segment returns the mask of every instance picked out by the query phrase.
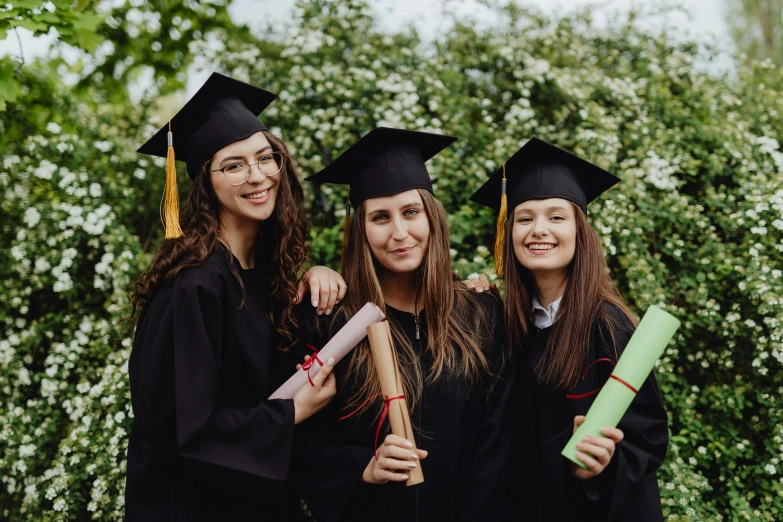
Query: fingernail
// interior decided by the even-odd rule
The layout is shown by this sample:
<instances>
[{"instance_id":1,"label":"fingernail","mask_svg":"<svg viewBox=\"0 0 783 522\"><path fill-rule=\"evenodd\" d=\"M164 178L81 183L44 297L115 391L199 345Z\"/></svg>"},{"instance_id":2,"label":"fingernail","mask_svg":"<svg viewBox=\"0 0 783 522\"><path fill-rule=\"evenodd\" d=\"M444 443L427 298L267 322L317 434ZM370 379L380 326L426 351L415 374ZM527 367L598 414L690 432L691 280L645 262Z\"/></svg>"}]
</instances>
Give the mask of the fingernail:
<instances>
[{"instance_id":1,"label":"fingernail","mask_svg":"<svg viewBox=\"0 0 783 522\"><path fill-rule=\"evenodd\" d=\"M331 309L327 309L326 311L326 315L330 315L332 310Z\"/></svg>"},{"instance_id":2,"label":"fingernail","mask_svg":"<svg viewBox=\"0 0 783 522\"><path fill-rule=\"evenodd\" d=\"M408 478L408 475L403 474L402 477L404 480L408 480L409 476Z\"/></svg>"},{"instance_id":3,"label":"fingernail","mask_svg":"<svg viewBox=\"0 0 783 522\"><path fill-rule=\"evenodd\" d=\"M327 365L332 366L334 365L334 358L332 357L330 357L327 362Z\"/></svg>"},{"instance_id":4,"label":"fingernail","mask_svg":"<svg viewBox=\"0 0 783 522\"><path fill-rule=\"evenodd\" d=\"M315 307L319 306L318 305L318 300L313 300L312 302L312 306Z\"/></svg>"},{"instance_id":5,"label":"fingernail","mask_svg":"<svg viewBox=\"0 0 783 522\"><path fill-rule=\"evenodd\" d=\"M582 440L585 442L590 442L591 439L590 436L584 436Z\"/></svg>"},{"instance_id":6,"label":"fingernail","mask_svg":"<svg viewBox=\"0 0 783 522\"><path fill-rule=\"evenodd\" d=\"M409 441L406 440L405 442L405 446L409 448L412 448L413 446L413 444Z\"/></svg>"},{"instance_id":7,"label":"fingernail","mask_svg":"<svg viewBox=\"0 0 783 522\"><path fill-rule=\"evenodd\" d=\"M318 310L317 313L318 316L323 315L323 311Z\"/></svg>"},{"instance_id":8,"label":"fingernail","mask_svg":"<svg viewBox=\"0 0 783 522\"><path fill-rule=\"evenodd\" d=\"M418 460L418 455L415 453L411 453L411 457L415 460Z\"/></svg>"},{"instance_id":9,"label":"fingernail","mask_svg":"<svg viewBox=\"0 0 783 522\"><path fill-rule=\"evenodd\" d=\"M409 462L408 465L408 467L412 469L417 467L417 464L413 462Z\"/></svg>"}]
</instances>

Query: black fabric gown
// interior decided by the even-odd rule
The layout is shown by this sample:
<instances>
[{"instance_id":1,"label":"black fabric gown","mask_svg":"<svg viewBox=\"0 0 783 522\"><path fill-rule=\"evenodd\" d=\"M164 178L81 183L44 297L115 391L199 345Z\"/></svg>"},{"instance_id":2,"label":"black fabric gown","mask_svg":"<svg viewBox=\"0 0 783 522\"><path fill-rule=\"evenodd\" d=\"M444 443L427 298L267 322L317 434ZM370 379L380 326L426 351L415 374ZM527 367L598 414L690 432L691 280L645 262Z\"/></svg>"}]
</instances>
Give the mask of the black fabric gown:
<instances>
[{"instance_id":1,"label":"black fabric gown","mask_svg":"<svg viewBox=\"0 0 783 522\"><path fill-rule=\"evenodd\" d=\"M523 521L625 521L642 522L663 520L656 471L664 460L668 444L668 424L663 402L654 374L648 377L618 426L624 433L624 439L617 445L615 453L606 469L595 478L583 481L570 476L569 463L560 453L572 435L574 416L586 414L596 395L575 399L567 398L564 392L553 391L537 379L534 370L543 353L552 328L536 330L522 358L516 385L515 443L511 479L516 486L509 519ZM601 358L617 359L633 333L634 327L615 306L605 304L604 308L614 321L616 350L612 349L610 335L595 322L593 326L588 360L584 367ZM585 378L568 394L582 395L601 387L612 373L613 365L600 361L588 370Z\"/></svg>"},{"instance_id":2,"label":"black fabric gown","mask_svg":"<svg viewBox=\"0 0 783 522\"><path fill-rule=\"evenodd\" d=\"M286 487L293 445L294 425L293 400L265 400L292 370L293 364L275 349L275 334L267 314L269 292L264 264L259 258L254 269L242 270L237 259L233 259L244 283L244 305L237 309L242 300L242 289L229 268L229 254L220 247L200 266L186 269L162 287L140 318L129 363L134 424L130 434L126 483L126 515L129 522L296 520L299 506Z\"/></svg>"},{"instance_id":3,"label":"black fabric gown","mask_svg":"<svg viewBox=\"0 0 783 522\"><path fill-rule=\"evenodd\" d=\"M420 462L426 482L407 488L404 483L370 484L362 482L362 474L373 455L373 446L377 424L372 415L339 421L338 417L345 414L345 402L361 376L346 376L350 355L335 367L339 393L330 406L303 424L309 431L303 460L306 465L299 480L304 500L318 521L404 522L424 522L501 520L504 515L505 473L510 447L511 425L507 418L507 405L513 374L512 365L506 364L507 350L500 301L487 294L476 294L477 303L490 309L494 331L484 333L483 350L490 363L491 374L470 390L458 378L445 376L433 383L426 383L421 400L411 414L412 424L422 432L416 435L416 447L429 451L428 457ZM424 349L427 344L425 314L420 314L420 339L416 339L414 314L393 309L387 305L388 319L400 326L419 355L425 377L429 372L432 360ZM389 431L387 419L379 437L379 446ZM372 404L375 413L382 400Z\"/></svg>"}]
</instances>

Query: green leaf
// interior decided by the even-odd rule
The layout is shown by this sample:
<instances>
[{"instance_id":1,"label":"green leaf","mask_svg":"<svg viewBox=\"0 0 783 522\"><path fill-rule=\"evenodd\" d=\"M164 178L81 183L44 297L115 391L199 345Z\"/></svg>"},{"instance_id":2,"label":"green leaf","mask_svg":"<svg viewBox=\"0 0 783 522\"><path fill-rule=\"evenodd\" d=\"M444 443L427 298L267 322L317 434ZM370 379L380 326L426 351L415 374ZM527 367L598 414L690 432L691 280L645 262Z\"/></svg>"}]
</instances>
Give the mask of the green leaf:
<instances>
[{"instance_id":1,"label":"green leaf","mask_svg":"<svg viewBox=\"0 0 783 522\"><path fill-rule=\"evenodd\" d=\"M75 36L79 47L90 53L95 52L98 46L103 42L104 38L100 35L94 32L87 30L80 30L75 31Z\"/></svg>"},{"instance_id":2,"label":"green leaf","mask_svg":"<svg viewBox=\"0 0 783 522\"><path fill-rule=\"evenodd\" d=\"M15 102L21 91L19 84L15 81L14 74L14 65L10 60L4 59L0 61L0 111L5 111L7 102Z\"/></svg>"},{"instance_id":3,"label":"green leaf","mask_svg":"<svg viewBox=\"0 0 783 522\"><path fill-rule=\"evenodd\" d=\"M34 33L47 32L49 27L45 24L28 19L23 19L21 20L15 20L11 22L11 25L17 27L21 27L29 30Z\"/></svg>"}]
</instances>

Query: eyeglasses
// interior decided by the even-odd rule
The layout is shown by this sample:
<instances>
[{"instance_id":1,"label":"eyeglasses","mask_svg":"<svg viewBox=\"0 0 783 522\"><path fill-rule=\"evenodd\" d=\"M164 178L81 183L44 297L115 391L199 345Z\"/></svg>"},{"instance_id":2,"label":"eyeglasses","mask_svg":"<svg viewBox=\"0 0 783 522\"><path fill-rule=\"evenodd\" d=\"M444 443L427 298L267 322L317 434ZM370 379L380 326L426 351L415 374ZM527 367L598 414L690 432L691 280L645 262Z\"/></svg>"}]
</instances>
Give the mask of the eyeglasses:
<instances>
[{"instance_id":1,"label":"eyeglasses","mask_svg":"<svg viewBox=\"0 0 783 522\"><path fill-rule=\"evenodd\" d=\"M209 170L213 172L221 171L228 183L234 186L238 186L244 184L249 178L251 174L253 166L257 166L260 173L267 177L275 176L281 172L285 166L286 156L283 152L276 151L274 152L266 152L260 157L258 162L251 164L240 162L232 163L219 169Z\"/></svg>"}]
</instances>

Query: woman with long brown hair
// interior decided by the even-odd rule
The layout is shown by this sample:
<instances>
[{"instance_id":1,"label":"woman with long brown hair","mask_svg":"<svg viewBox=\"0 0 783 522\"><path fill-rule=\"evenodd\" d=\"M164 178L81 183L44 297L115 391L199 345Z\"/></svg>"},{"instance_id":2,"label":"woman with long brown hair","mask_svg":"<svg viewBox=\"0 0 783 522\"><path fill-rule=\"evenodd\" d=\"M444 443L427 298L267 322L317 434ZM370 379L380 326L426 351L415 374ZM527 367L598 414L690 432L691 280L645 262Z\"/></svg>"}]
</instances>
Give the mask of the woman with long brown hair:
<instances>
[{"instance_id":1,"label":"woman with long brown hair","mask_svg":"<svg viewBox=\"0 0 783 522\"><path fill-rule=\"evenodd\" d=\"M167 158L167 196L162 207L167 236L149 268L137 281L131 301L138 322L129 365L134 422L129 441L126 487L126 513L128 521L231 521L294 520L300 504L285 488L293 453L294 426L324 407L336 392L330 362L290 400L266 400L290 373L290 364L281 352L298 338L298 326L291 308L305 290L296 286L306 255L302 189L286 146L263 126L256 116L275 98L271 93L215 73L182 110L139 151ZM320 297L321 310L329 310L344 292L336 289L344 284L338 274L322 269L308 276L314 300ZM184 155L193 186L179 220L173 149ZM335 285L334 296L322 296L315 286L327 287Z\"/></svg>"},{"instance_id":2,"label":"woman with long brown hair","mask_svg":"<svg viewBox=\"0 0 783 522\"><path fill-rule=\"evenodd\" d=\"M577 466L559 455L576 427L584 421L584 416L633 333L637 321L614 286L607 267L600 238L587 219L587 204L618 182L619 178L546 142L532 138L471 199L501 211L495 255L500 275L505 271L506 322L511 346L522 354L515 395L517 427L510 475L518 487L513 504L517 510L512 520L662 521L662 513L656 473L665 456L668 442L667 416L654 375L649 376L617 428L603 427L601 437L586 437L577 444L577 457L585 466Z\"/></svg>"},{"instance_id":3,"label":"woman with long brown hair","mask_svg":"<svg viewBox=\"0 0 783 522\"><path fill-rule=\"evenodd\" d=\"M501 303L495 296L470 292L453 273L450 257L450 243L445 211L432 192L432 184L424 163L452 142L452 137L377 127L309 181L350 184L350 203L356 210L348 226L342 269L351 291L331 322L321 321L322 330L332 333L368 301L382 307L389 321L419 452L413 453L404 439L393 435L378 438L378 422L384 402L367 340L334 369L341 384L335 403L316 416L322 422L307 451L308 472L302 489L305 501L318 521L389 521L494 520L502 518L504 465L510 441L509 425L505 420L508 379L504 363L506 355ZM425 482L406 488L407 471L421 465Z\"/></svg>"}]
</instances>

